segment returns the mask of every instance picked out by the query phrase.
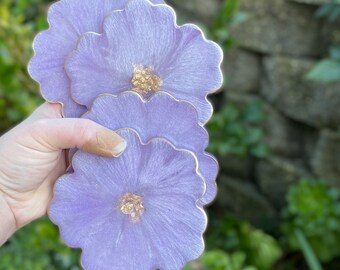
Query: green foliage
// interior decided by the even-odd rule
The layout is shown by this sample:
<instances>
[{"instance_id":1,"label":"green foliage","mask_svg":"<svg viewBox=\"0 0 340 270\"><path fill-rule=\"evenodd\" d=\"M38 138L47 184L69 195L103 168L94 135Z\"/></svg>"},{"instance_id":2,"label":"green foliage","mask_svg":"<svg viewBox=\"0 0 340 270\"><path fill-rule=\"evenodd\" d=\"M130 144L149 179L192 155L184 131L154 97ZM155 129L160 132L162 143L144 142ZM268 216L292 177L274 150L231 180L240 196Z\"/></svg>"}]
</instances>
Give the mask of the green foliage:
<instances>
[{"instance_id":1,"label":"green foliage","mask_svg":"<svg viewBox=\"0 0 340 270\"><path fill-rule=\"evenodd\" d=\"M340 81L340 45L338 46L332 46L329 51L329 57L320 61L307 75L306 78L310 80L323 82L326 83L330 83ZM330 22L334 23L339 21L340 17L340 0L332 0L327 3L321 6L318 10L316 14L317 18L324 18Z\"/></svg>"},{"instance_id":2,"label":"green foliage","mask_svg":"<svg viewBox=\"0 0 340 270\"><path fill-rule=\"evenodd\" d=\"M229 30L230 26L243 22L247 20L249 16L247 13L239 11L240 0L225 0L221 9L213 24L212 31L212 38L225 47L228 48L232 47L235 43L235 41L230 34Z\"/></svg>"},{"instance_id":3,"label":"green foliage","mask_svg":"<svg viewBox=\"0 0 340 270\"><path fill-rule=\"evenodd\" d=\"M257 268L252 266L245 266L245 260L246 256L244 253L238 252L232 254L228 254L220 250L214 250L212 251L208 251L202 255L198 262L196 262L183 269L186 270L241 270L257 270Z\"/></svg>"},{"instance_id":4,"label":"green foliage","mask_svg":"<svg viewBox=\"0 0 340 270\"><path fill-rule=\"evenodd\" d=\"M326 18L328 21L333 22L334 22L340 18L340 0L332 0L320 7L317 11L316 16L319 18Z\"/></svg>"},{"instance_id":5,"label":"green foliage","mask_svg":"<svg viewBox=\"0 0 340 270\"><path fill-rule=\"evenodd\" d=\"M28 76L26 66L32 54L31 44L34 36L34 29L28 24L24 23L25 19L23 16L14 16L17 6L13 6L9 0L3 0L0 5L0 93L0 132L5 130L21 120L35 108L41 101L37 94L38 87Z\"/></svg>"},{"instance_id":6,"label":"green foliage","mask_svg":"<svg viewBox=\"0 0 340 270\"><path fill-rule=\"evenodd\" d=\"M309 266L311 270L322 270L322 267L319 262L315 254L306 238L303 233L303 232L297 229L295 232L295 235L298 242L303 253L307 263Z\"/></svg>"},{"instance_id":7,"label":"green foliage","mask_svg":"<svg viewBox=\"0 0 340 270\"><path fill-rule=\"evenodd\" d=\"M56 227L50 223L47 219L42 219L31 224L18 231L11 239L9 243L3 247L0 248L0 269L3 270L54 270L76 270L80 269L79 262L79 251L72 250L64 245L59 238L59 233Z\"/></svg>"},{"instance_id":8,"label":"green foliage","mask_svg":"<svg viewBox=\"0 0 340 270\"><path fill-rule=\"evenodd\" d=\"M245 266L245 261L246 255L243 253L239 252L229 255L222 251L216 250L214 251L206 252L202 257L200 260L201 261L203 266L207 269L224 270L256 270L256 268L252 266Z\"/></svg>"},{"instance_id":9,"label":"green foliage","mask_svg":"<svg viewBox=\"0 0 340 270\"><path fill-rule=\"evenodd\" d=\"M335 46L330 48L330 57L321 61L307 74L306 78L310 80L313 80L328 83L338 81L340 81L340 46Z\"/></svg>"},{"instance_id":10,"label":"green foliage","mask_svg":"<svg viewBox=\"0 0 340 270\"><path fill-rule=\"evenodd\" d=\"M0 133L26 117L41 101L38 92L38 86L28 76L26 66L32 55L31 43L36 32L48 27L45 17L47 6L52 0L0 0ZM304 182L291 189L288 196L288 206L284 213L284 221L283 230L286 244L290 249L302 251L312 270L316 270L317 264L314 254L323 261L328 261L339 255L340 229L340 214L339 191L327 188L323 183ZM206 235L207 251L199 260L186 267L187 270L269 270L282 255L282 250L275 239L261 231L253 228L247 223L228 218L210 217L210 229ZM44 269L59 270L79 270L79 251L68 248L60 240L58 230L46 218L31 224L16 233L9 243L0 249L0 270L40 270ZM264 157L269 153L263 141L263 131L261 126L265 118L261 103L253 102L242 108L231 104L226 106L214 116L208 126L211 137L211 143L209 150L221 156L232 154L243 156L250 154L257 157ZM239 0L225 0L219 13L212 25L210 36L226 48L232 47L235 43L228 30L231 25L241 23L249 18L249 14L239 11ZM340 79L340 46L334 46L329 53L329 57L318 64L308 75L308 79L326 82L332 82ZM335 0L319 9L317 16L322 17L334 22L340 17L340 0Z\"/></svg>"},{"instance_id":11,"label":"green foliage","mask_svg":"<svg viewBox=\"0 0 340 270\"><path fill-rule=\"evenodd\" d=\"M219 112L214 115L207 126L210 134L211 142L208 150L221 156L225 156L229 154L244 156L250 154L256 157L263 157L267 156L268 152L266 145L262 142L263 136L263 131L260 126L264 119L264 111L260 102L251 102L241 109L238 107L232 104L227 105Z\"/></svg>"},{"instance_id":12,"label":"green foliage","mask_svg":"<svg viewBox=\"0 0 340 270\"><path fill-rule=\"evenodd\" d=\"M288 205L283 212L284 222L282 229L285 236L285 240L289 247L294 250L301 250L301 240L297 239L296 234L296 230L301 231L319 259L324 262L328 262L340 255L339 242L340 244L340 190L334 188L330 189L322 181L302 180L299 184L291 187L288 193L287 198Z\"/></svg>"},{"instance_id":13,"label":"green foliage","mask_svg":"<svg viewBox=\"0 0 340 270\"><path fill-rule=\"evenodd\" d=\"M24 18L24 22L30 25L35 31L41 30L47 28L47 22L45 14L49 4L53 2L53 0L10 0L12 1L5 0L6 3L10 3L11 16Z\"/></svg>"},{"instance_id":14,"label":"green foliage","mask_svg":"<svg viewBox=\"0 0 340 270\"><path fill-rule=\"evenodd\" d=\"M281 256L282 252L277 241L271 236L259 230L253 228L246 222L237 220L226 216L223 220L219 219L218 222L214 222L215 219L211 222L206 241L208 250L217 248L228 252L232 254L236 252L246 255L245 260L246 264L252 265L261 270L271 269L273 265Z\"/></svg>"}]
</instances>

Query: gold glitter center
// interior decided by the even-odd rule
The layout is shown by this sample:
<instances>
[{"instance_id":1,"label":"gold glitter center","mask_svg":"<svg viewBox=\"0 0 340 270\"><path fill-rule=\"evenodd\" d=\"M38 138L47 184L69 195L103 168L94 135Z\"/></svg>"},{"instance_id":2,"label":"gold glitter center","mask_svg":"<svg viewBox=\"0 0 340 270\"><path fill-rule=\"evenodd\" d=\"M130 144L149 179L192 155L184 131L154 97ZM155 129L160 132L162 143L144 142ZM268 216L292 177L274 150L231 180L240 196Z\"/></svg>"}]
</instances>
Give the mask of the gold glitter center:
<instances>
[{"instance_id":1,"label":"gold glitter center","mask_svg":"<svg viewBox=\"0 0 340 270\"><path fill-rule=\"evenodd\" d=\"M153 67L149 67L145 68L144 67L143 65L134 65L134 72L132 80L133 90L141 94L147 94L151 91L155 91L155 92L159 91L162 85L163 85L163 81L156 75L153 74Z\"/></svg>"},{"instance_id":2,"label":"gold glitter center","mask_svg":"<svg viewBox=\"0 0 340 270\"><path fill-rule=\"evenodd\" d=\"M143 198L139 196L132 193L127 193L122 196L122 197L119 203L118 207L123 214L131 216L130 217L132 222L135 223L139 222L140 218L140 216L144 213Z\"/></svg>"}]
</instances>

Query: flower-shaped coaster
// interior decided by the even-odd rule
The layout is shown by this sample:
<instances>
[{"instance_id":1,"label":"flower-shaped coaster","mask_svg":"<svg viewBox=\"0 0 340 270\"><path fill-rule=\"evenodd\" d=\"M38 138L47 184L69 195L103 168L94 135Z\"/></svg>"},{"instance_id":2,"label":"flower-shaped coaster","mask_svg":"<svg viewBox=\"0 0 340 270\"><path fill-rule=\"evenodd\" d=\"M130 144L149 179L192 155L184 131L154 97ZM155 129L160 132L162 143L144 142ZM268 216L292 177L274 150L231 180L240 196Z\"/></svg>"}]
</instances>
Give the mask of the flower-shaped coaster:
<instances>
[{"instance_id":1,"label":"flower-shaped coaster","mask_svg":"<svg viewBox=\"0 0 340 270\"><path fill-rule=\"evenodd\" d=\"M203 177L207 185L207 193L202 197L201 204L205 205L211 203L215 197L217 191L215 182L218 171L218 164L214 157L205 152L209 140L207 131L198 123L198 117L197 112L193 106L187 102L179 102L168 94L164 92L158 93L145 102L136 92L126 92L117 96L109 95L100 95L94 102L90 111L82 117L92 120L112 130L116 130L122 128L131 128L137 131L140 135L143 142L146 142L153 138L159 137L167 140L178 148L190 150L197 156L199 165L199 171Z\"/></svg>"},{"instance_id":2,"label":"flower-shaped coaster","mask_svg":"<svg viewBox=\"0 0 340 270\"><path fill-rule=\"evenodd\" d=\"M222 86L222 74L220 66L222 61L222 50L216 43L206 40L200 29L194 25L177 26L175 13L172 8L166 5L153 5L149 0L130 0L124 10L113 12L105 18L103 29L103 34L89 33L83 35L80 39L76 50L71 54L66 63L66 68L71 79L71 90L72 96L77 103L90 107L94 99L101 93L117 94L124 91L131 90L140 94L146 99L159 91L167 92L179 100L189 101L197 108L200 123L205 124L212 115L212 106L206 96Z\"/></svg>"},{"instance_id":3,"label":"flower-shaped coaster","mask_svg":"<svg viewBox=\"0 0 340 270\"><path fill-rule=\"evenodd\" d=\"M32 59L29 65L29 72L32 78L37 81L40 85L42 95L47 101L57 103L63 103L63 108L64 116L69 117L79 117L85 112L86 107L79 105L71 98L70 91L70 81L65 71L64 67L66 58L75 48L79 37L86 32L96 32L101 33L103 21L106 15L113 11L123 9L129 0L61 0L51 6L48 15L49 29L40 33L36 38L33 45L35 55ZM164 3L162 0L151 0L156 4Z\"/></svg>"},{"instance_id":4,"label":"flower-shaped coaster","mask_svg":"<svg viewBox=\"0 0 340 270\"><path fill-rule=\"evenodd\" d=\"M126 150L119 158L105 158L78 151L73 159L74 174L65 175L58 180L55 187L55 195L49 211L51 219L59 226L63 240L71 247L81 247L83 252L81 262L85 269L90 270L100 269L105 270L117 269L128 270L181 269L186 263L199 257L204 248L202 235L206 227L207 219L204 211L196 204L205 191L205 185L197 171L198 164L195 157L191 152L177 149L165 140L161 139L155 139L143 145L138 134L131 130L125 129L117 132L129 142Z\"/></svg>"}]
</instances>

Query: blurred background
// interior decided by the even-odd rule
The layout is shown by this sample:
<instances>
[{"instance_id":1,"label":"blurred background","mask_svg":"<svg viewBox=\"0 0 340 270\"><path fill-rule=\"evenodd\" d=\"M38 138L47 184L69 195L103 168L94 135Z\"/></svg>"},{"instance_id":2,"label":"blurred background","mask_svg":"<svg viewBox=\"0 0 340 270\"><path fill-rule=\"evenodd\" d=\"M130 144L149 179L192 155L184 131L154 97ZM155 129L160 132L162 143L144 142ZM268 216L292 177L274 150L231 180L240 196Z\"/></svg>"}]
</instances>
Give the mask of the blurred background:
<instances>
[{"instance_id":1,"label":"blurred background","mask_svg":"<svg viewBox=\"0 0 340 270\"><path fill-rule=\"evenodd\" d=\"M219 190L218 199L208 208L209 228L206 234L206 252L199 260L187 266L185 270L294 270L340 270L340 0L167 0L178 12L178 23L194 22L203 28L207 36L220 44L225 52L224 68L225 80L224 90L211 98L217 111L208 125L211 141L209 150L218 157L221 169L218 180ZM24 118L42 102L37 84L29 78L26 68L32 53L31 44L36 33L47 28L46 13L51 0L0 0L0 135ZM0 251L0 270L79 270L79 251L67 248L59 238L57 229L46 217L19 231Z\"/></svg>"}]
</instances>

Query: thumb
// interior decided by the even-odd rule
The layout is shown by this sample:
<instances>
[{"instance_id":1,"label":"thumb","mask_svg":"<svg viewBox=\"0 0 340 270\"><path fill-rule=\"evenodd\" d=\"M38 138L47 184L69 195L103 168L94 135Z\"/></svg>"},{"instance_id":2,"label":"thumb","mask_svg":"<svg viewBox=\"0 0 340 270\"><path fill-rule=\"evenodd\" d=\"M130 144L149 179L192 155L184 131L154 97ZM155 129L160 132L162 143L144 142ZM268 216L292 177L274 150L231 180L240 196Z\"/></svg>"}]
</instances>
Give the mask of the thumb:
<instances>
[{"instance_id":1,"label":"thumb","mask_svg":"<svg viewBox=\"0 0 340 270\"><path fill-rule=\"evenodd\" d=\"M41 119L32 124L32 137L40 144L51 150L57 150L75 148L81 149L87 152L106 157L111 157L118 156L126 149L126 141L116 133L90 120L85 119L71 118L58 118L56 119Z\"/></svg>"}]
</instances>

